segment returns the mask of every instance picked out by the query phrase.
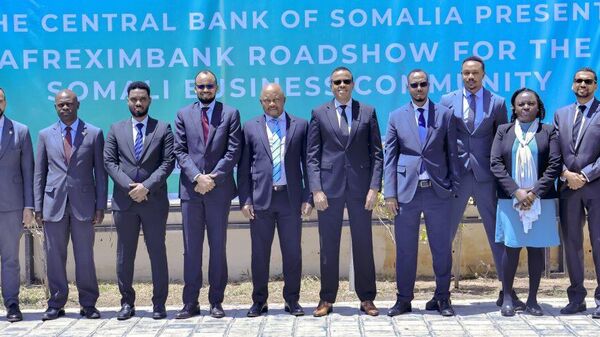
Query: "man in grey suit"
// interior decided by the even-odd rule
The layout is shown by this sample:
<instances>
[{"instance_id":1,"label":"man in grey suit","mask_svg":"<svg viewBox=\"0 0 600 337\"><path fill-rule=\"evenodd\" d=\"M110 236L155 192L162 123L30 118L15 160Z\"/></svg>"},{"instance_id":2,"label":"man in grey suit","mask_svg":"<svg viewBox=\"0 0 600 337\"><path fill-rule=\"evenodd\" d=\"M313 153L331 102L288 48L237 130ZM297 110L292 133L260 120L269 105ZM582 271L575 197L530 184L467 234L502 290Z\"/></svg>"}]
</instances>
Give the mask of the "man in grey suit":
<instances>
[{"instance_id":1,"label":"man in grey suit","mask_svg":"<svg viewBox=\"0 0 600 337\"><path fill-rule=\"evenodd\" d=\"M203 279L202 268L203 241L206 229L210 250L208 271L210 315L216 319L226 316L222 306L225 288L228 280L226 246L227 225L231 202L237 193L232 171L240 158L242 137L239 111L216 100L218 82L215 74L208 70L201 70L195 78L195 90L199 100L178 110L175 122L175 154L181 169L179 194L181 201L183 224L184 254L184 287L182 296L184 307L177 313L176 318L183 319L199 314L198 298Z\"/></svg>"},{"instance_id":2,"label":"man in grey suit","mask_svg":"<svg viewBox=\"0 0 600 337\"><path fill-rule=\"evenodd\" d=\"M55 107L60 121L40 131L38 140L34 179L35 221L44 228L48 283L50 294L47 311L42 315L42 320L52 320L64 315L64 306L67 302L68 286L66 271L67 248L69 237L71 237L76 270L76 283L79 293L80 315L94 319L101 317L95 306L99 293L96 275L93 252L95 231L93 225L102 223L107 200L107 178L102 156L104 142L102 130L78 118L79 102L75 93L67 89L58 92L55 97Z\"/></svg>"},{"instance_id":3,"label":"man in grey suit","mask_svg":"<svg viewBox=\"0 0 600 337\"><path fill-rule=\"evenodd\" d=\"M496 131L499 125L507 123L508 119L505 99L491 92L483 87L483 82L485 75L485 66L483 60L476 56L470 56L463 60L461 71L464 87L442 96L440 104L453 110L457 134L458 156L460 164L457 197L451 200L450 219L452 230L451 241L455 237L458 227L462 220L466 205L470 197L474 198L484 226L493 257L498 279L502 282L502 256L504 252L504 245L495 241L496 213L497 202L496 189L496 181L490 169L490 158L491 148ZM525 304L519 300L514 291L512 295L515 309L524 310ZM434 298L426 304L426 310L436 310L436 299ZM501 290L496 304L501 307L503 300L503 294Z\"/></svg>"},{"instance_id":4,"label":"man in grey suit","mask_svg":"<svg viewBox=\"0 0 600 337\"><path fill-rule=\"evenodd\" d=\"M309 187L313 194L315 206L318 211L320 246L320 266L321 280L320 301L312 316L325 316L331 312L336 298L339 284L339 254L344 208L348 210L356 285L356 292L361 302L360 310L373 317L380 313L373 302L376 295L376 290L371 221L372 210L381 186L383 155L380 133L375 108L351 98L354 85L353 76L348 68L338 67L332 71L330 81L333 99L313 109L309 126L307 146L307 164L309 175Z\"/></svg>"},{"instance_id":5,"label":"man in grey suit","mask_svg":"<svg viewBox=\"0 0 600 337\"><path fill-rule=\"evenodd\" d=\"M586 310L585 298L587 293L584 284L583 225L587 214L587 220L597 283L594 296L597 307L592 314L592 318L600 318L600 178L600 147L598 143L600 136L600 101L595 98L594 94L597 88L597 75L593 69L585 67L578 70L573 77L572 89L576 97L576 103L568 105L557 110L554 115L554 121L555 127L558 131L561 154L563 159L563 167L561 177L559 181L559 208L562 237L570 281L570 285L567 290L569 303L561 310L561 314L574 314Z\"/></svg>"},{"instance_id":6,"label":"man in grey suit","mask_svg":"<svg viewBox=\"0 0 600 337\"><path fill-rule=\"evenodd\" d=\"M0 88L0 184L3 188L0 198L0 243L2 291L2 296L7 312L6 317L9 322L21 321L23 317L19 307L20 268L19 261L19 244L23 227L22 223L29 227L33 220L33 179L34 165L32 144L29 129L24 125L8 118L4 114L7 103L4 89Z\"/></svg>"},{"instance_id":7,"label":"man in grey suit","mask_svg":"<svg viewBox=\"0 0 600 337\"><path fill-rule=\"evenodd\" d=\"M428 95L429 84L427 75L423 70L414 69L407 76L407 87L412 99L409 103L390 113L385 146L384 193L387 208L395 217L397 302L388 312L389 317L412 311L411 302L414 297L414 287L417 267L418 241L421 213L425 216L428 239L432 255L436 284L435 294L437 310L444 316L454 316L454 311L450 302L450 282L452 261L451 240L452 229L447 220L451 205L450 200L454 197L458 176L457 146L455 120L452 116L452 111L429 100Z\"/></svg>"},{"instance_id":8,"label":"man in grey suit","mask_svg":"<svg viewBox=\"0 0 600 337\"><path fill-rule=\"evenodd\" d=\"M169 204L166 180L174 168L173 143L173 135L169 124L159 121L148 116L151 99L150 87L145 82L135 81L127 87L128 96L127 101L131 117L111 125L106 141L104 152L105 166L114 183L112 202L113 217L117 232L117 278L121 295L121 309L117 315L117 320L126 320L135 315L135 292L132 285L135 259L141 226L144 234L144 239L149 256L151 265L153 288L153 319L161 319L166 317L165 303L168 295L168 268L165 243L167 218L169 210Z\"/></svg>"}]
</instances>

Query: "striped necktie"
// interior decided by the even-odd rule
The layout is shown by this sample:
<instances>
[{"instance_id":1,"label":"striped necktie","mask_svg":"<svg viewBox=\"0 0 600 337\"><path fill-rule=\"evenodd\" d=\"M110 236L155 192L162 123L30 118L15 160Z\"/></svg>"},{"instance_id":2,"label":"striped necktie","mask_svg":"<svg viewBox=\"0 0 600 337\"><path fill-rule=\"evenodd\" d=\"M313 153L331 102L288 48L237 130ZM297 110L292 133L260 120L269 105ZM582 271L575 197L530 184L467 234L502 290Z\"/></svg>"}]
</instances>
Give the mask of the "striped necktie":
<instances>
[{"instance_id":1,"label":"striped necktie","mask_svg":"<svg viewBox=\"0 0 600 337\"><path fill-rule=\"evenodd\" d=\"M64 141L63 141L65 156L65 161L67 165L70 163L70 159L72 154L72 145L73 147L71 131L72 130L71 126L66 126L65 130Z\"/></svg>"},{"instance_id":2,"label":"striped necktie","mask_svg":"<svg viewBox=\"0 0 600 337\"><path fill-rule=\"evenodd\" d=\"M134 154L137 162L138 161L140 160L143 148L143 137L142 130L144 126L144 124L142 123L138 123L137 122L136 127L138 130L134 146Z\"/></svg>"},{"instance_id":3,"label":"striped necktie","mask_svg":"<svg viewBox=\"0 0 600 337\"><path fill-rule=\"evenodd\" d=\"M279 126L278 119L270 119L269 122L271 125L272 137L270 141L270 145L272 156L273 170L272 175L273 181L273 185L277 185L282 176L281 167L281 144L282 146L281 137L281 130Z\"/></svg>"}]
</instances>

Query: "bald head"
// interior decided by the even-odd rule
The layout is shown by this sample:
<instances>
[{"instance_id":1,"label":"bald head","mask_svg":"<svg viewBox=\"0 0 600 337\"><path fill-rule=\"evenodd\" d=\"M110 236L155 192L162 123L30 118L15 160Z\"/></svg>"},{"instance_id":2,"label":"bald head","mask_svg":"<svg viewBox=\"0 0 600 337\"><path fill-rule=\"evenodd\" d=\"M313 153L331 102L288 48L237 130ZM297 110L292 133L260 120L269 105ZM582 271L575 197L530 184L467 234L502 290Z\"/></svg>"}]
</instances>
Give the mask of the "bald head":
<instances>
[{"instance_id":1,"label":"bald head","mask_svg":"<svg viewBox=\"0 0 600 337\"><path fill-rule=\"evenodd\" d=\"M65 89L58 92L55 97L55 102L54 106L59 117L62 122L67 125L71 125L77 118L77 114L79 107L79 102L76 94L72 91L68 89Z\"/></svg>"},{"instance_id":2,"label":"bald head","mask_svg":"<svg viewBox=\"0 0 600 337\"><path fill-rule=\"evenodd\" d=\"M285 100L286 98L279 84L275 83L269 83L264 86L261 93L260 101L264 111L266 114L274 118L277 118L283 113L284 109Z\"/></svg>"}]
</instances>

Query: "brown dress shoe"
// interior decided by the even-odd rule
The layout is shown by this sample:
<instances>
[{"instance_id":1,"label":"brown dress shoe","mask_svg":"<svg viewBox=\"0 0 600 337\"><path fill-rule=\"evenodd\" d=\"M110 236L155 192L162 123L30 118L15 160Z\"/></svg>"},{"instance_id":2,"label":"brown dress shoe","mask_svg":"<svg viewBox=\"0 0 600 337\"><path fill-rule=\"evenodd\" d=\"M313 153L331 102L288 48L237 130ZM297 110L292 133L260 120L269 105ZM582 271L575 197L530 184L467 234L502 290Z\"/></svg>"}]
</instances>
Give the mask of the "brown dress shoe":
<instances>
[{"instance_id":1,"label":"brown dress shoe","mask_svg":"<svg viewBox=\"0 0 600 337\"><path fill-rule=\"evenodd\" d=\"M313 312L313 316L316 317L320 317L325 316L332 312L333 308L333 304L326 301L320 300L318 305L316 309Z\"/></svg>"},{"instance_id":2,"label":"brown dress shoe","mask_svg":"<svg viewBox=\"0 0 600 337\"><path fill-rule=\"evenodd\" d=\"M360 310L370 316L377 316L379 315L379 311L371 300L369 300L361 302L360 309Z\"/></svg>"}]
</instances>

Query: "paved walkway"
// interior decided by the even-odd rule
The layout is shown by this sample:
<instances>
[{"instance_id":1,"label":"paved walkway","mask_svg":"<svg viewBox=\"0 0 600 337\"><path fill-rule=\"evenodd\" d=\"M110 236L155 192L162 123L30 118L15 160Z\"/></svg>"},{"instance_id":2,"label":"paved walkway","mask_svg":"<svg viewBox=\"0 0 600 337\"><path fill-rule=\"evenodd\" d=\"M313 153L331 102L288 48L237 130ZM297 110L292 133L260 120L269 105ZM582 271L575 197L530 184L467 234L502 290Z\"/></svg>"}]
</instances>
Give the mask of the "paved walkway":
<instances>
[{"instance_id":1,"label":"paved walkway","mask_svg":"<svg viewBox=\"0 0 600 337\"><path fill-rule=\"evenodd\" d=\"M202 310L203 315L186 320L167 319L163 320L152 320L149 307L138 307L136 312L138 316L126 321L117 321L116 316L116 308L101 308L102 319L96 320L80 319L77 309L69 309L66 316L54 321L40 322L42 310L24 310L26 321L10 324L4 320L0 321L0 336L126 336L130 337L151 336L170 336L174 337L195 336L217 337L226 336L265 336L282 337L295 336L318 337L341 336L345 337L362 336L388 337L393 336L481 336L489 337L502 336L518 337L539 336L600 336L600 320L593 320L589 313L570 316L559 316L560 307L567 302L563 299L540 299L546 316L538 317L522 314L510 318L502 317L492 301L455 301L454 306L457 313L456 317L446 318L424 310L425 301L413 301L413 313L402 315L392 318L386 316L387 310L393 303L386 301L375 302L383 313L378 317L370 317L358 312L358 303L335 303L334 313L325 318L315 318L310 315L295 318L284 312L281 305L274 304L270 306L269 314L256 318L245 318L247 307L235 306L225 307L228 317L221 319L214 319L205 315L207 310ZM173 317L178 308L170 307L168 311L168 317ZM308 315L314 309L315 303L304 307ZM588 308L595 308L594 302L588 301Z\"/></svg>"}]
</instances>

